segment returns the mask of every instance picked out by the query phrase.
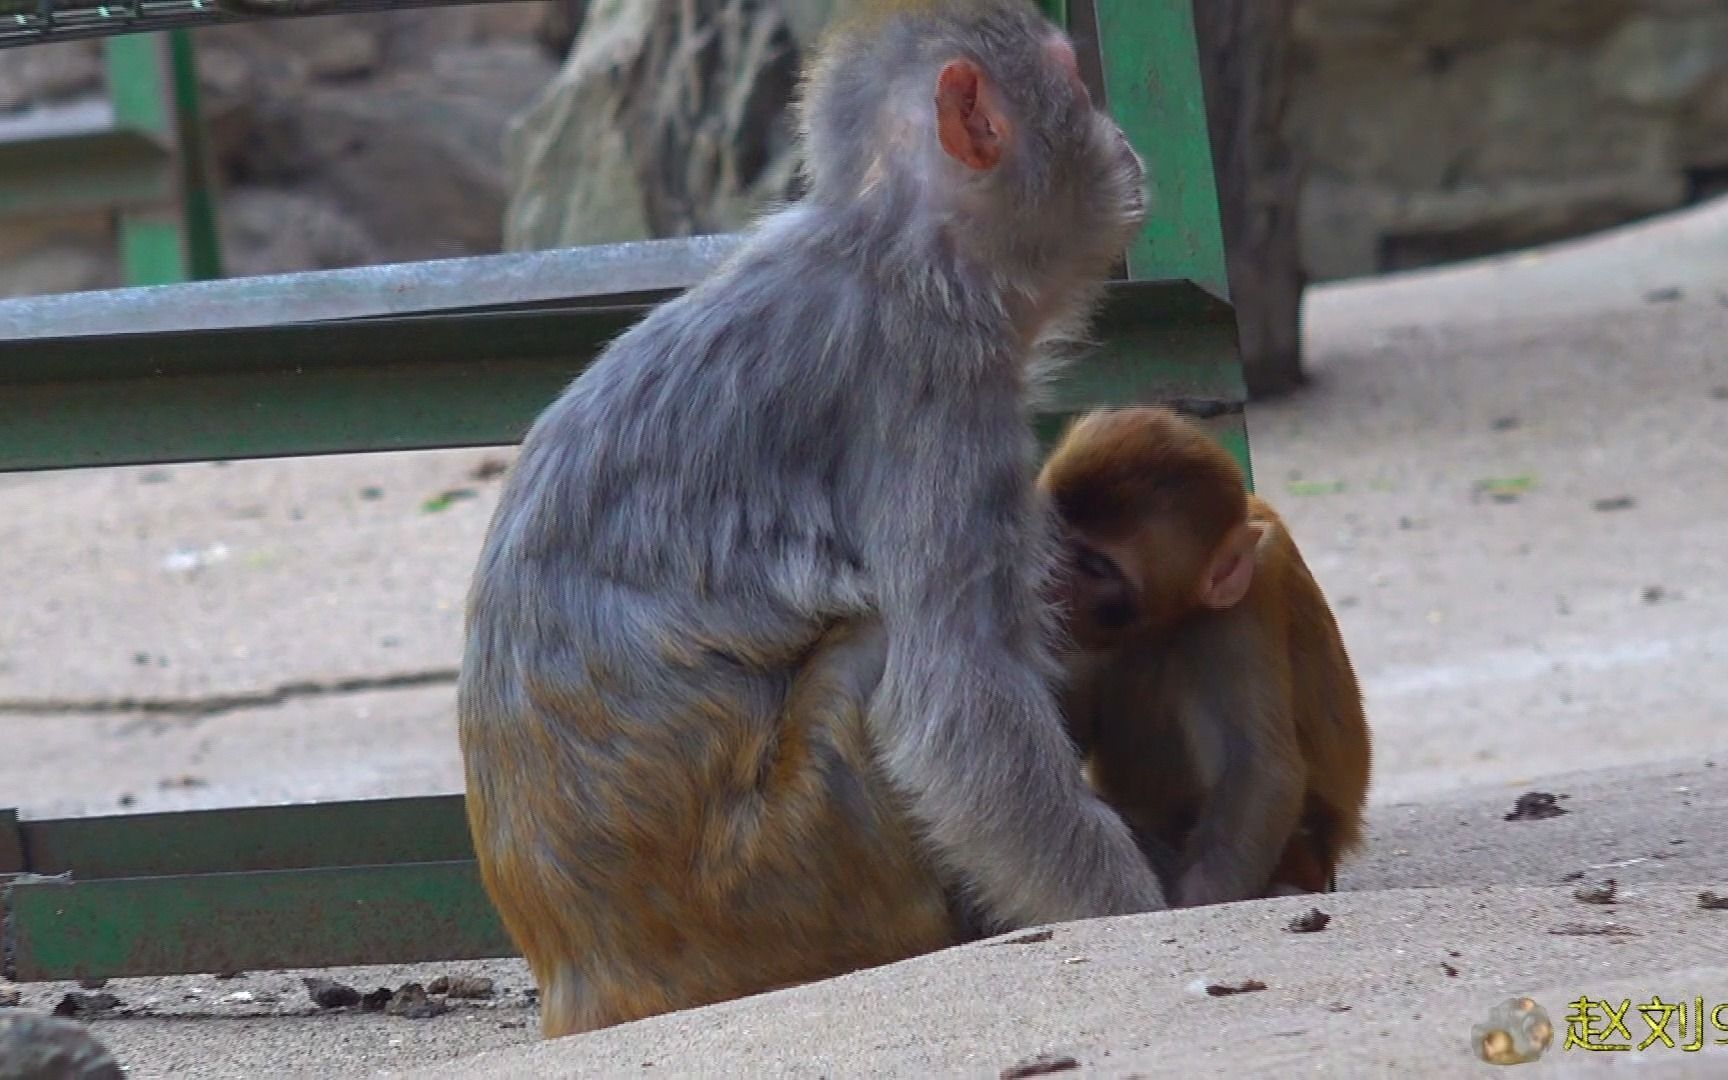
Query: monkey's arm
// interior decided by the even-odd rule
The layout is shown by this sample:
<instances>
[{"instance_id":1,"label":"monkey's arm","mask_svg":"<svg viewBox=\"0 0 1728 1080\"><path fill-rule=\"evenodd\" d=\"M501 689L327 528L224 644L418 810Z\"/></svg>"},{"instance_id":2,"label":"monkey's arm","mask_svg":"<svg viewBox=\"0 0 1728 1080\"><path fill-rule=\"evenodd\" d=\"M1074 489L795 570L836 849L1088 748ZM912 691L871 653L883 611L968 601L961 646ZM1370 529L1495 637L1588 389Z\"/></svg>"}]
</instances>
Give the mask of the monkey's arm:
<instances>
[{"instance_id":1,"label":"monkey's arm","mask_svg":"<svg viewBox=\"0 0 1728 1080\"><path fill-rule=\"evenodd\" d=\"M1277 864L1301 814L1307 774L1295 731L1288 655L1276 647L1247 604L1182 639L1182 669L1186 680L1179 705L1182 721L1209 783L1188 843L1172 902L1185 907L1259 897Z\"/></svg>"},{"instance_id":2,"label":"monkey's arm","mask_svg":"<svg viewBox=\"0 0 1728 1080\"><path fill-rule=\"evenodd\" d=\"M986 388L947 415L910 416L897 430L912 433L886 443L877 466L877 506L893 508L866 526L866 562L878 570L879 599L890 642L883 689L871 712L886 767L945 864L965 881L990 916L1012 926L1164 908L1161 888L1122 820L1088 789L1056 706L1048 613L1036 590L1049 544L1041 508L1028 482L1018 403L1006 398L991 416Z\"/></svg>"}]
</instances>

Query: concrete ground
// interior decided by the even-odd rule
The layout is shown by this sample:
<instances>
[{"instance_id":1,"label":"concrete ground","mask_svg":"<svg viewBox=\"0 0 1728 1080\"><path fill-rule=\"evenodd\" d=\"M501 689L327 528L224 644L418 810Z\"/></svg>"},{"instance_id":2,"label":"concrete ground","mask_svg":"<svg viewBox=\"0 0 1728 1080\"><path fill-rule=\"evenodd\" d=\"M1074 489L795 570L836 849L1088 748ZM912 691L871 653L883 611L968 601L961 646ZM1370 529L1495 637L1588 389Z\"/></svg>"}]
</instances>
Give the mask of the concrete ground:
<instances>
[{"instance_id":1,"label":"concrete ground","mask_svg":"<svg viewBox=\"0 0 1728 1080\"><path fill-rule=\"evenodd\" d=\"M1468 1031L1506 993L1535 993L1563 1033L1566 1002L1578 995L1728 1001L1728 913L1698 910L1699 888L1728 892L1728 790L1714 763L1728 746L1728 201L1586 241L1452 270L1317 288L1307 305L1313 387L1249 413L1258 487L1280 506L1334 604L1365 687L1377 742L1371 849L1322 905L1335 921L1317 936L1281 930L1301 902L1279 901L1062 927L1049 944L974 947L825 984L540 1046L520 964L461 965L499 979L501 997L426 1021L313 1010L293 975L123 981L110 988L136 1013L94 1022L136 1076L352 1075L388 1070L450 1075L988 1073L1040 1052L1072 1053L1089 1074L1241 1075L1311 1066L1322 1075L1451 1074L1470 1070ZM40 816L455 791L461 784L450 706L462 597L507 453L468 451L0 477L0 803ZM1721 1049L1592 1055L1557 1045L1532 1076L1637 1065L1662 1075L1722 1075ZM1570 814L1542 822L1504 822L1515 796L1530 787L1569 795ZM1624 893L1616 907L1582 907L1566 875L1615 876ZM1209 998L1193 982L1262 979L1267 991ZM436 972L343 972L361 990ZM67 987L21 987L27 1004L51 1005Z\"/></svg>"}]
</instances>

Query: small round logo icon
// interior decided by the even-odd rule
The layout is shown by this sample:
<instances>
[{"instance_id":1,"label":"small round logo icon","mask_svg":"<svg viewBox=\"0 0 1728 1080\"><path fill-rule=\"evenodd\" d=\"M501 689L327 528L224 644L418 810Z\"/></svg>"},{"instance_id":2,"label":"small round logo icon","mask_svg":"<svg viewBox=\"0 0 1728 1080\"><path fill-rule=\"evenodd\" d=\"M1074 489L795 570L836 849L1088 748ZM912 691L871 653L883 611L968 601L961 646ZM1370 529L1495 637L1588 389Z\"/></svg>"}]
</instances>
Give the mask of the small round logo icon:
<instances>
[{"instance_id":1,"label":"small round logo icon","mask_svg":"<svg viewBox=\"0 0 1728 1080\"><path fill-rule=\"evenodd\" d=\"M1534 1062L1541 1058L1552 1043L1554 1030L1547 1013L1539 1003L1528 997L1510 997L1490 1010L1488 1020L1472 1027L1472 1039L1475 1053L1482 1061L1497 1065L1511 1065Z\"/></svg>"}]
</instances>

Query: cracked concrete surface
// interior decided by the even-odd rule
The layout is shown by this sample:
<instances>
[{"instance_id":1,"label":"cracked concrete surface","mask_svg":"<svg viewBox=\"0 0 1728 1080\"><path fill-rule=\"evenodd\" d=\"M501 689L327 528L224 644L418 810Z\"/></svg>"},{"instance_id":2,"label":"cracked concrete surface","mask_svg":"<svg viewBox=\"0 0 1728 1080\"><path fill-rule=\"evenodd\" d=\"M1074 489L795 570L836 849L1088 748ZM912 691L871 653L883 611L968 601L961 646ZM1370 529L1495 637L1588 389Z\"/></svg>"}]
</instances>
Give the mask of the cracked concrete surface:
<instances>
[{"instance_id":1,"label":"cracked concrete surface","mask_svg":"<svg viewBox=\"0 0 1728 1080\"><path fill-rule=\"evenodd\" d=\"M1252 407L1249 418L1259 489L1280 506L1336 608L1366 690L1377 742L1370 853L1345 875L1337 907L1359 927L1297 962L1252 928L1285 908L1258 904L1076 929L1077 951L1119 973L1088 983L1085 965L1036 973L1012 959L935 958L755 1001L465 1064L464 1053L532 1040L532 1029L498 1027L532 1011L411 1023L333 1015L138 1017L99 1023L138 1075L331 1075L445 1062L462 1075L656 1071L915 1071L925 1066L991 1075L1018 1052L1071 1044L1098 1073L1175 1062L1183 1075L1237 1075L1252 1065L1333 1063L1329 1075L1381 1075L1392 1064L1430 1076L1477 1069L1456 1042L1503 987L1541 984L1560 996L1596 977L1639 994L1692 995L1726 988L1728 925L1683 913L1689 888L1728 890L1717 761L1728 744L1728 200L1592 240L1487 263L1315 290L1307 311L1315 385L1291 400ZM501 450L0 476L0 802L35 816L452 791L461 787L447 674L458 661L461 600L498 483L482 476ZM1616 918L1683 919L1689 935L1577 943L1517 929L1521 909L1557 919L1572 903L1558 877L1583 870L1655 890ZM1238 996L1195 1012L1154 936L1166 925L1209 956L1205 969L1285 978L1286 991ZM1397 948L1412 935L1424 950L1462 939L1487 963L1456 981L1400 971ZM1571 793L1573 814L1547 823L1502 824L1498 815L1529 787ZM1358 994L1355 1020L1304 1014L1321 992ZM1637 1068L1662 1075L1707 1075L1703 1060L1641 1056ZM340 692L343 681L429 673L427 686ZM335 690L247 708L245 698L305 682ZM1167 1015L1222 1031L1188 1039L1154 1018ZM180 1001L199 980L158 980L148 993ZM1479 882L1543 886L1534 893L1477 892ZM122 699L158 701L154 713L120 708ZM1452 886L1431 896L1389 890Z\"/></svg>"},{"instance_id":2,"label":"cracked concrete surface","mask_svg":"<svg viewBox=\"0 0 1728 1080\"><path fill-rule=\"evenodd\" d=\"M87 714L92 715L121 714L144 716L209 717L242 710L277 707L310 698L451 684L459 678L457 669L447 668L379 676L357 676L328 681L306 680L281 684L264 690L193 697L127 697L88 699L43 698L39 699L0 699L0 714L35 715Z\"/></svg>"}]
</instances>

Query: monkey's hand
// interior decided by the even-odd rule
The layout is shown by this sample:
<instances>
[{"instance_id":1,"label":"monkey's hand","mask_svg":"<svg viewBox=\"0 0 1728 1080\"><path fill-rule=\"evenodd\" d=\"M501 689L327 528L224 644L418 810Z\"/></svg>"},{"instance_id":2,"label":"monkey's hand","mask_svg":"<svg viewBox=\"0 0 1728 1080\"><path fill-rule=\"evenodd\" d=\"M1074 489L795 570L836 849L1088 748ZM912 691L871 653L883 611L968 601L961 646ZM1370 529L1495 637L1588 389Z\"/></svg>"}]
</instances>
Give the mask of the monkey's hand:
<instances>
[{"instance_id":1,"label":"monkey's hand","mask_svg":"<svg viewBox=\"0 0 1728 1080\"><path fill-rule=\"evenodd\" d=\"M1263 895L1300 810L1304 790L1299 761L1267 754L1226 773L1206 801L1189 842L1187 866L1178 874L1172 898L1173 906L1190 907L1252 899Z\"/></svg>"},{"instance_id":2,"label":"monkey's hand","mask_svg":"<svg viewBox=\"0 0 1728 1080\"><path fill-rule=\"evenodd\" d=\"M1177 869L1181 864L1180 852L1147 830L1134 827L1131 821L1131 829L1138 845L1148 863L1165 886L1172 907L1181 906L1174 892Z\"/></svg>"},{"instance_id":3,"label":"monkey's hand","mask_svg":"<svg viewBox=\"0 0 1728 1080\"><path fill-rule=\"evenodd\" d=\"M1122 819L1089 790L1079 768L1052 689L1058 674L1047 647L1046 610L1036 591L1045 539L1024 470L1023 422L1013 384L975 384L948 400L901 402L888 429L910 433L881 447L873 505L893 509L876 515L866 533L865 563L879 568L879 601L889 637L888 662L871 718L885 766L944 863L968 884L990 917L1008 925L1030 925L1164 908L1161 886ZM931 433L965 432L960 445Z\"/></svg>"},{"instance_id":4,"label":"monkey's hand","mask_svg":"<svg viewBox=\"0 0 1728 1080\"><path fill-rule=\"evenodd\" d=\"M1190 633L1178 647L1188 653L1181 662L1214 674L1192 687L1183 705L1185 726L1202 749L1198 756L1217 768L1185 846L1187 863L1178 876L1175 901L1183 906L1239 901L1262 896L1300 820L1308 773L1295 733L1285 655L1270 645L1252 619L1234 612Z\"/></svg>"},{"instance_id":5,"label":"monkey's hand","mask_svg":"<svg viewBox=\"0 0 1728 1080\"><path fill-rule=\"evenodd\" d=\"M1190 867L1179 876L1171 896L1171 906L1178 908L1196 907L1245 899L1227 882L1216 880L1204 865L1197 864Z\"/></svg>"}]
</instances>

